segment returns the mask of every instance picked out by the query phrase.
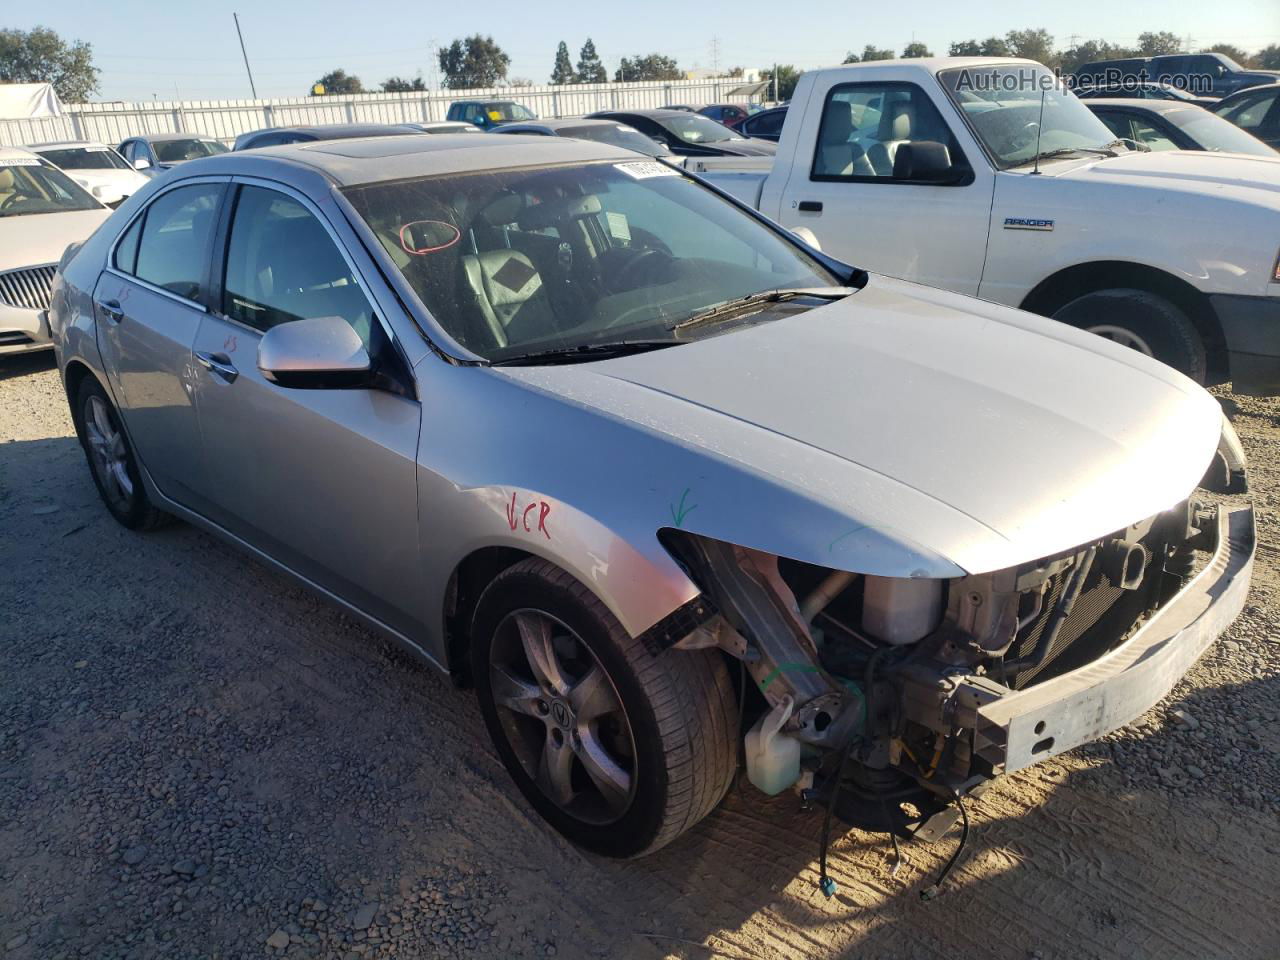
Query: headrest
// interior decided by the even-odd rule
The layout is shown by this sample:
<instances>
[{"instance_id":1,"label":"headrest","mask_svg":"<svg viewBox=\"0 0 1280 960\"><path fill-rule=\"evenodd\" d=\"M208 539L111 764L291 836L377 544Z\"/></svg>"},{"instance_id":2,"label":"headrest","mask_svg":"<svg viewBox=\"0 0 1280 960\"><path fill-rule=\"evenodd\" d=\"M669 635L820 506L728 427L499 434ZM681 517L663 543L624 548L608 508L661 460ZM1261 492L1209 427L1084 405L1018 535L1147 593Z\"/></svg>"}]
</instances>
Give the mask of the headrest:
<instances>
[{"instance_id":1,"label":"headrest","mask_svg":"<svg viewBox=\"0 0 1280 960\"><path fill-rule=\"evenodd\" d=\"M15 183L15 177L12 170L4 167L0 167L0 190L9 191L13 190Z\"/></svg>"},{"instance_id":2,"label":"headrest","mask_svg":"<svg viewBox=\"0 0 1280 960\"><path fill-rule=\"evenodd\" d=\"M826 106L824 113L822 127L822 140L824 144L843 144L848 142L854 129L852 114L852 107L849 102L840 100L830 100Z\"/></svg>"},{"instance_id":3,"label":"headrest","mask_svg":"<svg viewBox=\"0 0 1280 960\"><path fill-rule=\"evenodd\" d=\"M907 140L912 138L916 117L916 107L909 99L896 99L889 103L881 119L879 137L880 141L888 141Z\"/></svg>"},{"instance_id":4,"label":"headrest","mask_svg":"<svg viewBox=\"0 0 1280 960\"><path fill-rule=\"evenodd\" d=\"M480 216L485 222L492 226L504 226L515 222L519 217L524 205L524 199L520 194L508 191L499 194L482 209Z\"/></svg>"}]
</instances>

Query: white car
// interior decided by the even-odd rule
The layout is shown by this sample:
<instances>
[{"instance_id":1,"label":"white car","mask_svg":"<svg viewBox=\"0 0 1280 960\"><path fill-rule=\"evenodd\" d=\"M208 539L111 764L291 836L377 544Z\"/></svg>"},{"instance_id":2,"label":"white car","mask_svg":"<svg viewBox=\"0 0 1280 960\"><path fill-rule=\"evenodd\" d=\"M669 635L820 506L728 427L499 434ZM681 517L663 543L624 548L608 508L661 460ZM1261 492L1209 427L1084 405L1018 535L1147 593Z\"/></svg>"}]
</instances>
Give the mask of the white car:
<instances>
[{"instance_id":1,"label":"white car","mask_svg":"<svg viewBox=\"0 0 1280 960\"><path fill-rule=\"evenodd\" d=\"M1202 383L1232 382L1236 393L1280 395L1280 157L1252 157L1183 150L1132 152L1043 66L1025 59L940 58L872 62L805 72L796 88L783 126L776 159L723 161L707 168L709 181L788 228L812 231L825 253L887 275L1028 310L1101 335L1167 363ZM706 162L690 159L689 171L702 174Z\"/></svg>"},{"instance_id":2,"label":"white car","mask_svg":"<svg viewBox=\"0 0 1280 960\"><path fill-rule=\"evenodd\" d=\"M134 169L112 148L104 144L90 141L63 141L28 146L27 149L43 157L65 172L95 197L113 209L147 182L149 178Z\"/></svg>"},{"instance_id":3,"label":"white car","mask_svg":"<svg viewBox=\"0 0 1280 960\"><path fill-rule=\"evenodd\" d=\"M52 164L33 153L19 148L0 147L0 355L50 348L47 320L52 283L59 259L70 244L83 241L109 217L111 211Z\"/></svg>"}]
</instances>

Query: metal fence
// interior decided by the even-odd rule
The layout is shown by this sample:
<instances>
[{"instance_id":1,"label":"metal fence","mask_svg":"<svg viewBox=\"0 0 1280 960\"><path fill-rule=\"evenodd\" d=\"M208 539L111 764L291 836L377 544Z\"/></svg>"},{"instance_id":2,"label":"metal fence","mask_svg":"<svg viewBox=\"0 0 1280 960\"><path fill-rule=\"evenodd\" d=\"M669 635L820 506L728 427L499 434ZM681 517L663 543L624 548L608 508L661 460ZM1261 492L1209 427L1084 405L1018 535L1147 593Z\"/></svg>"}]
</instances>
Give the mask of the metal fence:
<instances>
[{"instance_id":1,"label":"metal fence","mask_svg":"<svg viewBox=\"0 0 1280 960\"><path fill-rule=\"evenodd\" d=\"M0 121L0 145L20 145L70 139L99 141L111 145L142 133L187 132L229 142L242 133L273 126L356 122L387 123L444 120L450 103L462 99L510 99L524 104L542 117L573 117L604 109L646 109L672 104L699 104L720 102L741 80L723 78L710 80L569 85L492 89L435 91L426 93L376 94L248 100L121 102L64 105L64 117Z\"/></svg>"}]
</instances>

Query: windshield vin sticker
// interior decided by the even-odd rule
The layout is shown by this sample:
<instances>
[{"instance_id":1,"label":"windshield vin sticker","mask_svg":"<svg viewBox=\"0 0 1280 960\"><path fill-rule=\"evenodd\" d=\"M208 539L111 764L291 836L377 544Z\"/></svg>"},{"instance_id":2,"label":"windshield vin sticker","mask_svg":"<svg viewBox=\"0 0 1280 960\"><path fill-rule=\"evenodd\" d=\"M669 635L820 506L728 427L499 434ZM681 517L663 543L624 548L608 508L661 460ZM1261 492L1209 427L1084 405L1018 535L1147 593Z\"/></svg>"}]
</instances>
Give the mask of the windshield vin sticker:
<instances>
[{"instance_id":1,"label":"windshield vin sticker","mask_svg":"<svg viewBox=\"0 0 1280 960\"><path fill-rule=\"evenodd\" d=\"M1048 231L1053 231L1055 221L1051 219L1045 219L1006 217L1003 223L1004 229L1014 229Z\"/></svg>"},{"instance_id":2,"label":"windshield vin sticker","mask_svg":"<svg viewBox=\"0 0 1280 960\"><path fill-rule=\"evenodd\" d=\"M678 172L657 161L638 161L615 164L615 168L637 180L663 176L681 176Z\"/></svg>"}]
</instances>

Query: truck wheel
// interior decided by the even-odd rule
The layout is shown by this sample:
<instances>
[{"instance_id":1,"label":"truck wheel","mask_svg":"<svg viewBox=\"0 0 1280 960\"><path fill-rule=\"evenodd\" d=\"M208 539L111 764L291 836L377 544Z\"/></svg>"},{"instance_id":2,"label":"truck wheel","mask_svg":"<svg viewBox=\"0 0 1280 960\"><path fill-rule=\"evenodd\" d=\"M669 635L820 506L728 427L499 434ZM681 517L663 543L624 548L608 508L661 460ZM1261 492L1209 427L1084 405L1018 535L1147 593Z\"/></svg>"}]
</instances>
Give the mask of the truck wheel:
<instances>
[{"instance_id":1,"label":"truck wheel","mask_svg":"<svg viewBox=\"0 0 1280 960\"><path fill-rule=\"evenodd\" d=\"M1206 378L1206 358L1204 345L1195 327L1183 311L1159 295L1136 289L1108 289L1087 294L1068 303L1052 314L1053 318L1104 337L1152 357L1178 370L1202 385Z\"/></svg>"},{"instance_id":2,"label":"truck wheel","mask_svg":"<svg viewBox=\"0 0 1280 960\"><path fill-rule=\"evenodd\" d=\"M175 518L154 507L148 498L133 451L121 424L119 415L99 382L89 375L81 383L73 410L76 430L86 455L95 484L105 505L116 520L128 529L147 530L163 526Z\"/></svg>"},{"instance_id":3,"label":"truck wheel","mask_svg":"<svg viewBox=\"0 0 1280 960\"><path fill-rule=\"evenodd\" d=\"M602 855L624 858L650 854L692 827L716 806L732 782L737 766L739 710L726 665L718 651L670 651L655 659L638 639L631 638L600 600L567 573L541 559L527 559L500 574L480 596L473 621L471 655L480 708L500 758L522 793L548 822L574 843Z\"/></svg>"}]
</instances>

